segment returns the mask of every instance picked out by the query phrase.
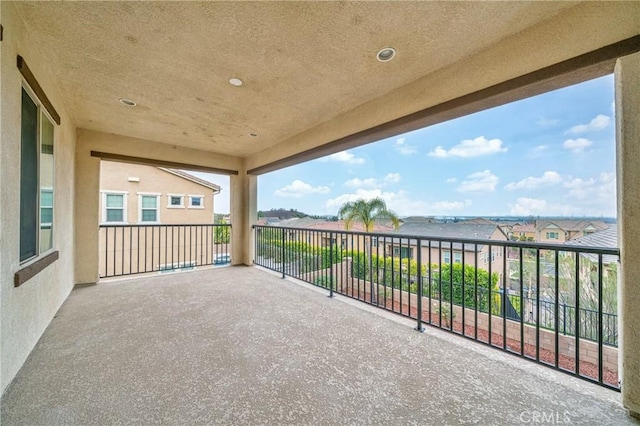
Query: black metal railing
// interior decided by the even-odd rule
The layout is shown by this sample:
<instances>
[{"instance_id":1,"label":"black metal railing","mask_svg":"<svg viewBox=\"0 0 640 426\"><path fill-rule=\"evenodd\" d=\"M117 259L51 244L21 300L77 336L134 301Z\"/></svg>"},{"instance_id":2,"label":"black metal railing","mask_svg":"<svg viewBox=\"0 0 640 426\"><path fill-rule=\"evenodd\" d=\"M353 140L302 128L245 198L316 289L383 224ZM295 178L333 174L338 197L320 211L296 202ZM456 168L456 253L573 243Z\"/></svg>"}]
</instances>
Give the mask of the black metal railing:
<instances>
[{"instance_id":1,"label":"black metal railing","mask_svg":"<svg viewBox=\"0 0 640 426\"><path fill-rule=\"evenodd\" d=\"M619 390L617 358L618 331L617 294L618 249L492 240L439 238L391 233L386 234L264 226L255 226L255 264L327 289L330 295L337 293L416 320L416 328L422 330L423 325L435 326L608 387Z\"/></svg>"},{"instance_id":2,"label":"black metal railing","mask_svg":"<svg viewBox=\"0 0 640 426\"><path fill-rule=\"evenodd\" d=\"M194 269L195 267L207 265L226 265L231 263L230 245L231 239L231 224L179 224L177 225L101 225L99 231L100 256L99 273L101 278L156 272L171 272Z\"/></svg>"}]
</instances>

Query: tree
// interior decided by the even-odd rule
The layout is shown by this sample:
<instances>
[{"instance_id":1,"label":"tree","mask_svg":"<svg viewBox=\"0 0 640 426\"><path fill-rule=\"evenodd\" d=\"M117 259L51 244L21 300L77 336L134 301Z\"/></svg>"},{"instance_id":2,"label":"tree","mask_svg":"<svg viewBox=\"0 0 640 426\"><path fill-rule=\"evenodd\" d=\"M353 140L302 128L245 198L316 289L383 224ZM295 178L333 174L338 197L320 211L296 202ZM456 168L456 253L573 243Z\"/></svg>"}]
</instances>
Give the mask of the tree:
<instances>
[{"instance_id":1,"label":"tree","mask_svg":"<svg viewBox=\"0 0 640 426\"><path fill-rule=\"evenodd\" d=\"M355 201L344 203L341 207L337 216L345 221L345 229L349 230L354 222L362 222L365 232L372 232L374 228L375 223L381 221L387 221L391 222L394 228L398 230L399 224L399 219L395 213L387 208L386 203L382 198L374 198L370 200L360 199Z\"/></svg>"},{"instance_id":2,"label":"tree","mask_svg":"<svg viewBox=\"0 0 640 426\"><path fill-rule=\"evenodd\" d=\"M217 244L230 244L230 227L226 225L222 218L218 218L215 222L214 231L214 242Z\"/></svg>"},{"instance_id":3,"label":"tree","mask_svg":"<svg viewBox=\"0 0 640 426\"><path fill-rule=\"evenodd\" d=\"M370 200L360 199L342 204L337 216L345 221L345 229L349 230L354 222L362 222L365 232L372 232L377 221L390 221L395 229L399 229L399 219L395 213L387 208L386 203L383 199L377 197ZM369 238L365 238L365 252L369 262L369 270L373 269L373 258ZM371 303L374 303L374 285L373 280L370 280L370 291Z\"/></svg>"}]
</instances>

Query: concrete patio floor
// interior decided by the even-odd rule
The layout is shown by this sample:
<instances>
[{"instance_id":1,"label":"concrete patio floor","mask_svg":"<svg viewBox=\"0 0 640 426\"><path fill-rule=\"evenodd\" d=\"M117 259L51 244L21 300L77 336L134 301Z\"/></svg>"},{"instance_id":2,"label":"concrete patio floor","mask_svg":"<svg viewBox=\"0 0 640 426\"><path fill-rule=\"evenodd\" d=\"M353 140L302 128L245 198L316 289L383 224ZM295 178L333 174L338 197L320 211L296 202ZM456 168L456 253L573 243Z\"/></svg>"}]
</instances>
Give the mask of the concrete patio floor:
<instances>
[{"instance_id":1,"label":"concrete patio floor","mask_svg":"<svg viewBox=\"0 0 640 426\"><path fill-rule=\"evenodd\" d=\"M620 394L433 328L421 333L412 330L416 323L341 297L329 299L326 291L278 277L257 268L233 267L137 278L75 289L58 313L2 399L1 425L112 424L419 424L532 424L546 419L546 424L636 424L620 406Z\"/></svg>"}]
</instances>

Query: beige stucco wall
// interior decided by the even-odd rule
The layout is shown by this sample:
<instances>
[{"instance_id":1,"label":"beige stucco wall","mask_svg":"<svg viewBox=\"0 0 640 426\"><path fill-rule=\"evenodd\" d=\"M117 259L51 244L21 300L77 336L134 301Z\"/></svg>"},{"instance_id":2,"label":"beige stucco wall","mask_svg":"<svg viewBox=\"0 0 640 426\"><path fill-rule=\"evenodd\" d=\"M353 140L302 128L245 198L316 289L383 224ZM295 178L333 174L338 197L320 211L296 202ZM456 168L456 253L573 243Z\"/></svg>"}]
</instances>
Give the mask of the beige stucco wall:
<instances>
[{"instance_id":1,"label":"beige stucco wall","mask_svg":"<svg viewBox=\"0 0 640 426\"><path fill-rule=\"evenodd\" d=\"M637 281L640 274L640 191L640 169L637 162L640 157L640 52L618 60L615 74L617 161L618 226L619 244L621 251L621 264L618 295L620 338L620 367L622 371L622 392L623 404L638 415L640 411L640 308L640 286Z\"/></svg>"},{"instance_id":2,"label":"beige stucco wall","mask_svg":"<svg viewBox=\"0 0 640 426\"><path fill-rule=\"evenodd\" d=\"M538 229L536 241L543 243L562 243L567 241L565 230L561 228L554 226L548 226L544 228L539 230ZM558 232L558 238L556 239L547 238L547 232Z\"/></svg>"},{"instance_id":3,"label":"beige stucco wall","mask_svg":"<svg viewBox=\"0 0 640 426\"><path fill-rule=\"evenodd\" d=\"M100 167L100 193L111 192L126 192L127 203L127 224L134 224L139 223L139 194L160 194L158 210L159 222L163 224L206 224L213 223L214 205L214 195L213 190L160 169L156 167L143 165L103 161ZM204 197L203 208L189 207L188 195L196 195ZM169 194L183 196L183 207L169 207ZM100 221L103 222L103 196L99 198L100 214ZM130 182L128 178L138 178L139 182Z\"/></svg>"},{"instance_id":4,"label":"beige stucco wall","mask_svg":"<svg viewBox=\"0 0 640 426\"><path fill-rule=\"evenodd\" d=\"M231 224L232 228L231 235L231 259L233 265L253 265L255 245L255 237L253 227L256 223L257 219L257 176L247 174L244 164L238 175L232 175L230 178L230 196Z\"/></svg>"},{"instance_id":5,"label":"beige stucco wall","mask_svg":"<svg viewBox=\"0 0 640 426\"><path fill-rule=\"evenodd\" d=\"M76 129L65 109L61 96L47 72L47 65L40 60L37 48L32 42L12 4L7 2L0 2L0 21L4 28L4 39L1 44L0 73L1 77L0 146L0 196L2 200L0 204L0 310L0 382L3 391L10 383L49 323L73 287L74 279L74 208L74 153L76 141ZM13 286L14 273L22 267L19 260L19 247L20 161L20 153L21 75L16 66L16 58L18 54L23 57L61 117L61 126L55 126L55 175L54 248L59 251L59 259L17 289Z\"/></svg>"}]
</instances>

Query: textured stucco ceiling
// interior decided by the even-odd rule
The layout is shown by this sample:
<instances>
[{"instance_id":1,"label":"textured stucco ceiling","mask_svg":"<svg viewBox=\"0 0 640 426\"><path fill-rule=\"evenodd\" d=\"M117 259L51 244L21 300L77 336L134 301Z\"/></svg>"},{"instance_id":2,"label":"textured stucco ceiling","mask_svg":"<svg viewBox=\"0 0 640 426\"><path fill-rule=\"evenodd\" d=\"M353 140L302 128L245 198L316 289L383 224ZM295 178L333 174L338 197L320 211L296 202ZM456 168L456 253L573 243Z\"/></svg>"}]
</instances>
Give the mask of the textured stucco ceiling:
<instances>
[{"instance_id":1,"label":"textured stucco ceiling","mask_svg":"<svg viewBox=\"0 0 640 426\"><path fill-rule=\"evenodd\" d=\"M421 77L474 54L575 4L560 2L262 2L182 3L54 2L42 3L20 2L15 5L60 87L66 106L79 127L244 157L254 154L408 84ZM391 45L399 52L393 62L381 63L374 58L377 50ZM135 100L139 106L130 109L117 102L119 97ZM232 87L227 81L234 76L245 81L242 87ZM249 136L253 131L259 135L256 139Z\"/></svg>"}]
</instances>

